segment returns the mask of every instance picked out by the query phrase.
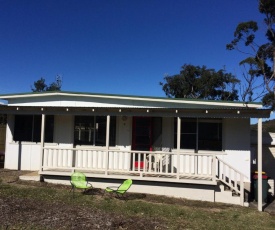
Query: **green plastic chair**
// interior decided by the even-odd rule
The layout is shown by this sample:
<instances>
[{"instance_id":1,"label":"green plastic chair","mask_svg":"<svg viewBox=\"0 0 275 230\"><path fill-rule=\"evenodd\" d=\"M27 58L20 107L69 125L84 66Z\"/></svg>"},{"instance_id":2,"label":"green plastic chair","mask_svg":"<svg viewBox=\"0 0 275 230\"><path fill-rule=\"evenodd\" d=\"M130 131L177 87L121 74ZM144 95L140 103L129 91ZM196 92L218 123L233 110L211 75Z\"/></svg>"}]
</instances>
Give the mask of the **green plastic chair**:
<instances>
[{"instance_id":1,"label":"green plastic chair","mask_svg":"<svg viewBox=\"0 0 275 230\"><path fill-rule=\"evenodd\" d=\"M83 173L79 172L74 172L71 176L71 180L70 182L72 187L70 191L70 193L73 189L73 196L74 198L74 193L75 189L84 189L83 193L85 193L86 189L92 188L93 187L91 183L87 182L86 177Z\"/></svg>"},{"instance_id":2,"label":"green plastic chair","mask_svg":"<svg viewBox=\"0 0 275 230\"><path fill-rule=\"evenodd\" d=\"M107 187L105 190L105 192L108 192L114 194L119 197L123 197L126 192L128 191L132 184L133 183L131 179L128 179L124 181L121 185L117 187L118 186Z\"/></svg>"}]
</instances>

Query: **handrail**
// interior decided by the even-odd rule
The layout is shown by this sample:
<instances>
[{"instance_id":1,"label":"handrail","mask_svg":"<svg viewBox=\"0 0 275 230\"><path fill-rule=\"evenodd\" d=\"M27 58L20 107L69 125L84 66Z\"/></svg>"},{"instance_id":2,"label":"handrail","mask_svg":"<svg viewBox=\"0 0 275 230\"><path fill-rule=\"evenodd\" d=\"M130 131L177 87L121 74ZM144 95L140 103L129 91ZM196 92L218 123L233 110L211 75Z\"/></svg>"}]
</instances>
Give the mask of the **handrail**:
<instances>
[{"instance_id":1,"label":"handrail","mask_svg":"<svg viewBox=\"0 0 275 230\"><path fill-rule=\"evenodd\" d=\"M79 167L85 169L105 171L105 173L118 172L128 172L138 174L142 177L146 174L168 175L173 176L177 174L181 177L210 178L212 182L216 182L216 175L214 163L216 154L198 153L185 153L181 152L179 155L173 152L153 151L145 151L123 150L100 148L89 148L45 146L43 149L43 163L41 170L52 168L75 168ZM158 155L159 159L157 163L153 158ZM180 160L180 167L176 167ZM179 176L176 180L180 180ZM106 160L108 156L108 161Z\"/></svg>"},{"instance_id":2,"label":"handrail","mask_svg":"<svg viewBox=\"0 0 275 230\"><path fill-rule=\"evenodd\" d=\"M83 148L71 147L73 148L67 147L60 147L44 146L43 149L62 150L66 150L83 151L87 150L102 151L107 151L106 148L107 147L93 147ZM123 152L134 153L153 154L160 154L175 155L175 152L157 151L151 151L133 150L126 150L114 149L110 148L109 150L108 148L108 152ZM202 153L186 152L180 151L180 155L184 155L199 156L211 156L216 155L214 156L221 155L219 152L218 154L212 153Z\"/></svg>"},{"instance_id":3,"label":"handrail","mask_svg":"<svg viewBox=\"0 0 275 230\"><path fill-rule=\"evenodd\" d=\"M248 177L238 170L223 160L218 157L217 155L216 158L217 160L223 162L221 163L225 164L235 171L240 174L244 177L248 179L250 179Z\"/></svg>"},{"instance_id":4,"label":"handrail","mask_svg":"<svg viewBox=\"0 0 275 230\"><path fill-rule=\"evenodd\" d=\"M248 178L248 177L238 170L223 160L216 156L217 161L217 167L218 167L216 171L217 173L217 178L223 183L229 187L234 191L240 195L240 203L243 207L244 203L244 178ZM234 179L232 179L232 174L234 175ZM221 164L222 162L222 169L220 168ZM221 170L223 174L221 176ZM226 170L226 169L228 169L227 173ZM238 188L238 184L239 182L239 186ZM239 179L238 177L239 174Z\"/></svg>"}]
</instances>

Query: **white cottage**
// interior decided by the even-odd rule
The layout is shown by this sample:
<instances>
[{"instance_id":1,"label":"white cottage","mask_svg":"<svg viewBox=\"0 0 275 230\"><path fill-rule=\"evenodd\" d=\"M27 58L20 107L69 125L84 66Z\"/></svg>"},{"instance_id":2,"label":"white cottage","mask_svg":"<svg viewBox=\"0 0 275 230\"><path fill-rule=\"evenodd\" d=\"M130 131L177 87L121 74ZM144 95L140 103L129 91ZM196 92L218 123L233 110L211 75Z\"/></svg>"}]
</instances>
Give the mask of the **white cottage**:
<instances>
[{"instance_id":1,"label":"white cottage","mask_svg":"<svg viewBox=\"0 0 275 230\"><path fill-rule=\"evenodd\" d=\"M7 100L7 106L0 106L0 113L8 113L8 119L6 139L5 169L37 170L45 180L66 182L73 171L82 171L97 186L102 188L106 187L106 183L119 183L122 179L131 178L135 182L130 191L157 194L201 200L224 202L244 205L247 200L246 194L250 191L251 174L250 131L250 118L259 118L258 152L260 156L258 169L261 173L261 119L270 117L270 110L262 109L261 104L251 103L196 100L102 94L67 92L54 92L31 93L0 95L1 100Z\"/></svg>"}]
</instances>

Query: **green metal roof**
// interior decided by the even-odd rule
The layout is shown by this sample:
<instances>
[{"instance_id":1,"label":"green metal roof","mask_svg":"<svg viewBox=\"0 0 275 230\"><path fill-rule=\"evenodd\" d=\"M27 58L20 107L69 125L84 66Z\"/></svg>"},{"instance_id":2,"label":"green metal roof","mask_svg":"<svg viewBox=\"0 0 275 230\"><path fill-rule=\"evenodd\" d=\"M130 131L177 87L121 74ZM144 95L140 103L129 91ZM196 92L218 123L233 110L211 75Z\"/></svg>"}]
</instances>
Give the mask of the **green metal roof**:
<instances>
[{"instance_id":1,"label":"green metal roof","mask_svg":"<svg viewBox=\"0 0 275 230\"><path fill-rule=\"evenodd\" d=\"M58 95L67 95L88 96L96 96L101 97L99 96L106 97L115 97L129 99L129 98L136 99L156 99L165 101L169 102L176 101L183 101L187 102L188 101L193 102L191 101L202 102L225 103L226 104L245 104L258 105L262 105L262 103L258 102L251 102L247 103L247 102L236 101L232 101L212 100L199 99L179 98L169 98L165 97L147 96L132 95L114 94L95 93L87 92L83 92L63 91L46 91L42 92L32 92L22 93L8 94L4 94L0 95L0 99L4 99L4 100L9 98L24 97L22 96L31 97L37 95L37 96Z\"/></svg>"}]
</instances>

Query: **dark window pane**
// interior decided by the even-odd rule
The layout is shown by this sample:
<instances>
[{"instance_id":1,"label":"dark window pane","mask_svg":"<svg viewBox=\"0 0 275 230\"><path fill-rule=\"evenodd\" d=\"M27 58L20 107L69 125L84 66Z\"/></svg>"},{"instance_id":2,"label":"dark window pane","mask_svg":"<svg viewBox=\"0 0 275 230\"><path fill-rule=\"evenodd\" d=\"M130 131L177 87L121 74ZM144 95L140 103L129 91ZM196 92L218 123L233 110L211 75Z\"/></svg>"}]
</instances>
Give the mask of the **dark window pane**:
<instances>
[{"instance_id":1,"label":"dark window pane","mask_svg":"<svg viewBox=\"0 0 275 230\"><path fill-rule=\"evenodd\" d=\"M202 150L222 150L222 123L208 123L200 122L199 125L199 149Z\"/></svg>"},{"instance_id":2,"label":"dark window pane","mask_svg":"<svg viewBox=\"0 0 275 230\"><path fill-rule=\"evenodd\" d=\"M181 121L181 143L180 148L183 149L196 149L196 143L197 119L190 118L182 118ZM177 148L177 118L175 118L174 127L175 132L174 135L174 148Z\"/></svg>"},{"instance_id":3,"label":"dark window pane","mask_svg":"<svg viewBox=\"0 0 275 230\"><path fill-rule=\"evenodd\" d=\"M75 145L89 145L102 146L106 146L106 129L107 117L105 116L76 116L75 119L74 137L74 141ZM115 146L116 136L116 119L115 117L111 117L110 124L110 146Z\"/></svg>"},{"instance_id":4,"label":"dark window pane","mask_svg":"<svg viewBox=\"0 0 275 230\"><path fill-rule=\"evenodd\" d=\"M74 141L76 145L93 145L94 143L94 117L92 116L76 116L75 119L75 126L74 137Z\"/></svg>"},{"instance_id":5,"label":"dark window pane","mask_svg":"<svg viewBox=\"0 0 275 230\"><path fill-rule=\"evenodd\" d=\"M33 134L32 141L35 142L40 142L41 140L41 116L33 116Z\"/></svg>"},{"instance_id":6,"label":"dark window pane","mask_svg":"<svg viewBox=\"0 0 275 230\"><path fill-rule=\"evenodd\" d=\"M106 125L107 117L105 116L97 116L96 119L96 139L95 137L96 142L95 145L98 146L105 146L106 144Z\"/></svg>"},{"instance_id":7,"label":"dark window pane","mask_svg":"<svg viewBox=\"0 0 275 230\"><path fill-rule=\"evenodd\" d=\"M181 147L179 148L184 149L196 149L196 134L182 134L181 137Z\"/></svg>"},{"instance_id":8,"label":"dark window pane","mask_svg":"<svg viewBox=\"0 0 275 230\"><path fill-rule=\"evenodd\" d=\"M13 137L14 141L32 141L32 128L33 116L27 115L17 115L15 116L14 131L14 135Z\"/></svg>"},{"instance_id":9,"label":"dark window pane","mask_svg":"<svg viewBox=\"0 0 275 230\"><path fill-rule=\"evenodd\" d=\"M185 119L183 118L181 122L181 133L188 134L188 133L195 134L196 134L197 130L197 120L195 119Z\"/></svg>"},{"instance_id":10,"label":"dark window pane","mask_svg":"<svg viewBox=\"0 0 275 230\"><path fill-rule=\"evenodd\" d=\"M115 116L111 116L110 123L110 134L109 145L111 146L115 146L116 144L116 118Z\"/></svg>"},{"instance_id":11,"label":"dark window pane","mask_svg":"<svg viewBox=\"0 0 275 230\"><path fill-rule=\"evenodd\" d=\"M46 118L45 134L45 142L52 143L53 143L54 126L54 116L52 115L47 115Z\"/></svg>"},{"instance_id":12,"label":"dark window pane","mask_svg":"<svg viewBox=\"0 0 275 230\"><path fill-rule=\"evenodd\" d=\"M41 122L42 116L40 115L16 115L15 117L14 130L14 138L13 136L14 141L23 141L36 142L40 142L41 140ZM51 116L46 116L45 137L45 142L53 142L54 119L54 116L50 115Z\"/></svg>"},{"instance_id":13,"label":"dark window pane","mask_svg":"<svg viewBox=\"0 0 275 230\"><path fill-rule=\"evenodd\" d=\"M196 150L198 144L198 150L211 150L218 151L222 150L222 124L221 120L215 119L200 119L198 125L198 134L197 131L197 119L190 119L182 118L181 123L181 144L180 149L192 149ZM175 118L174 123L174 148L178 147L177 146L177 118ZM198 143L196 142L198 137Z\"/></svg>"}]
</instances>

